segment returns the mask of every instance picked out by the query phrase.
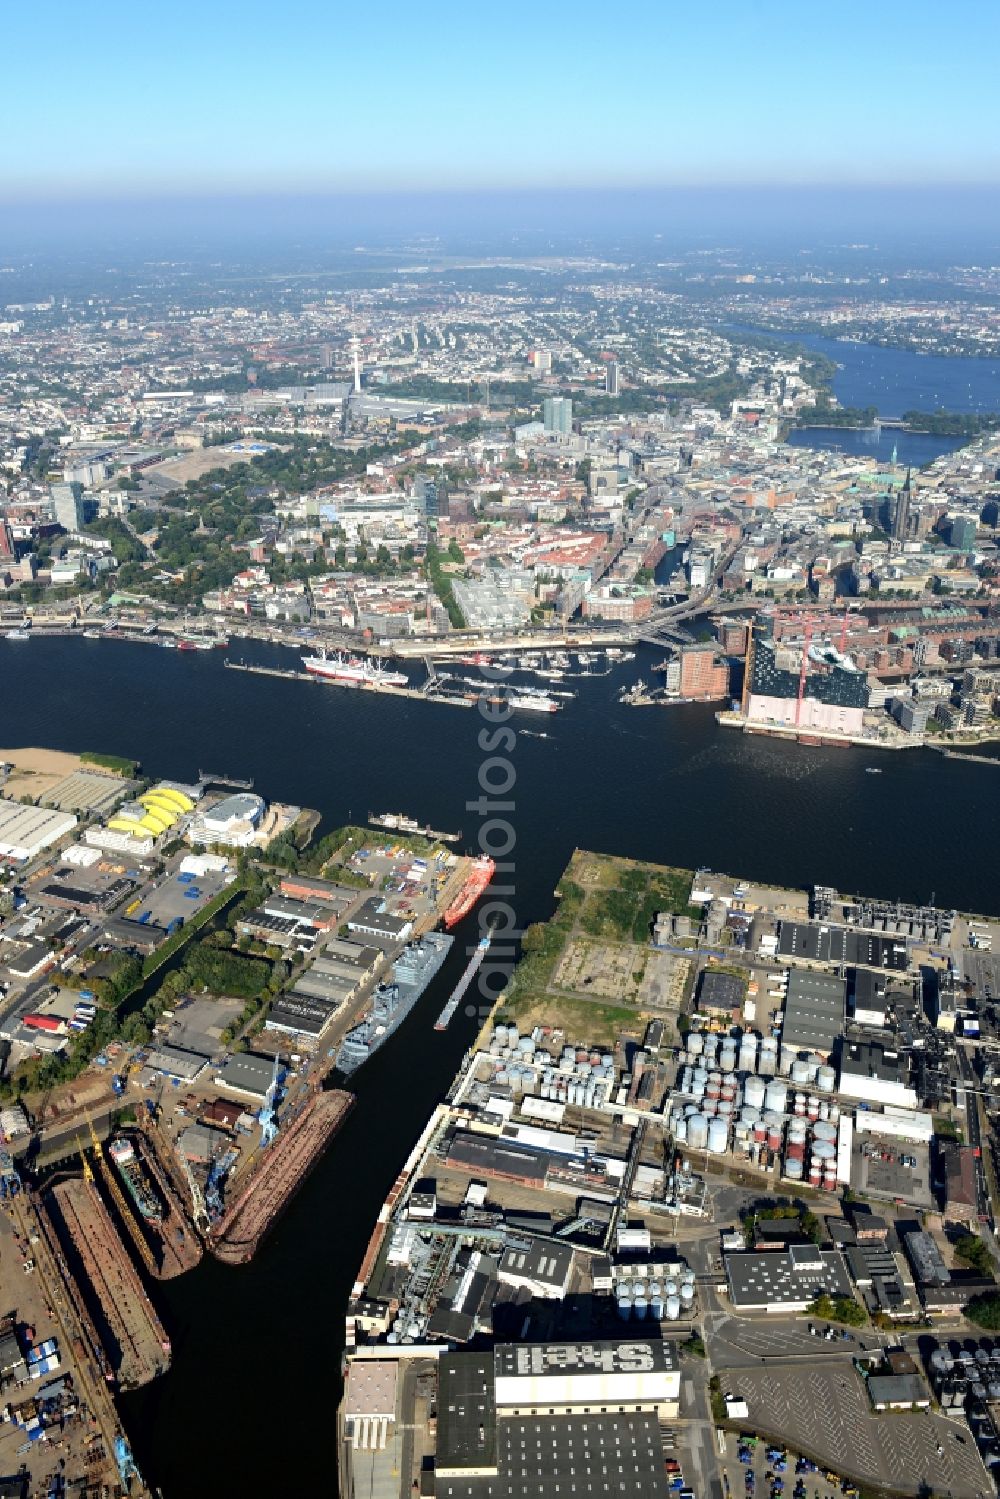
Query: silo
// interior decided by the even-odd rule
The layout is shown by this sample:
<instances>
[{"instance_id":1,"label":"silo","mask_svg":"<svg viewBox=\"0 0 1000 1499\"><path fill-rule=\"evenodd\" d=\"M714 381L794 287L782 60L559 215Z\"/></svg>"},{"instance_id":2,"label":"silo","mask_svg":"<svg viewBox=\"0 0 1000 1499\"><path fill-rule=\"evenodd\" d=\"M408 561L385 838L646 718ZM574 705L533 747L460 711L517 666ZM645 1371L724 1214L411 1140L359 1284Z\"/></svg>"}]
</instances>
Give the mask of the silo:
<instances>
[{"instance_id":1,"label":"silo","mask_svg":"<svg viewBox=\"0 0 1000 1499\"><path fill-rule=\"evenodd\" d=\"M763 1108L765 1104L767 1085L762 1077L755 1075L751 1075L746 1078L744 1085L744 1099L746 1105L759 1110Z\"/></svg>"},{"instance_id":2,"label":"silo","mask_svg":"<svg viewBox=\"0 0 1000 1499\"><path fill-rule=\"evenodd\" d=\"M688 1122L688 1143L694 1150L703 1150L707 1147L709 1126L707 1117L702 1114L696 1114L689 1117Z\"/></svg>"},{"instance_id":3,"label":"silo","mask_svg":"<svg viewBox=\"0 0 1000 1499\"><path fill-rule=\"evenodd\" d=\"M808 1062L797 1058L792 1064L790 1076L793 1083L798 1086L805 1084L811 1081L812 1074Z\"/></svg>"},{"instance_id":4,"label":"silo","mask_svg":"<svg viewBox=\"0 0 1000 1499\"><path fill-rule=\"evenodd\" d=\"M674 1321L678 1319L681 1305L679 1297L676 1296L667 1298L665 1306L666 1318L669 1321Z\"/></svg>"},{"instance_id":5,"label":"silo","mask_svg":"<svg viewBox=\"0 0 1000 1499\"><path fill-rule=\"evenodd\" d=\"M790 1076L793 1064L797 1058L797 1049L789 1045L782 1045L780 1053L780 1060L779 1067L780 1073L784 1076Z\"/></svg>"},{"instance_id":6,"label":"silo","mask_svg":"<svg viewBox=\"0 0 1000 1499\"><path fill-rule=\"evenodd\" d=\"M711 1153L718 1154L724 1153L727 1147L729 1135L729 1127L728 1120L724 1118L717 1118L710 1121L708 1127L708 1148Z\"/></svg>"},{"instance_id":7,"label":"silo","mask_svg":"<svg viewBox=\"0 0 1000 1499\"><path fill-rule=\"evenodd\" d=\"M727 1040L720 1049L719 1056L719 1067L725 1073L731 1073L736 1069L737 1053L735 1043Z\"/></svg>"},{"instance_id":8,"label":"silo","mask_svg":"<svg viewBox=\"0 0 1000 1499\"><path fill-rule=\"evenodd\" d=\"M694 1284L684 1282L680 1288L680 1300L686 1311L691 1308L695 1299L695 1288Z\"/></svg>"},{"instance_id":9,"label":"silo","mask_svg":"<svg viewBox=\"0 0 1000 1499\"><path fill-rule=\"evenodd\" d=\"M633 1303L635 1320L644 1320L647 1315L648 1305L645 1297L637 1295L634 1299Z\"/></svg>"},{"instance_id":10,"label":"silo","mask_svg":"<svg viewBox=\"0 0 1000 1499\"><path fill-rule=\"evenodd\" d=\"M816 1080L817 1089L824 1093L830 1093L834 1091L836 1084L836 1073L834 1068L824 1064L817 1069Z\"/></svg>"}]
</instances>

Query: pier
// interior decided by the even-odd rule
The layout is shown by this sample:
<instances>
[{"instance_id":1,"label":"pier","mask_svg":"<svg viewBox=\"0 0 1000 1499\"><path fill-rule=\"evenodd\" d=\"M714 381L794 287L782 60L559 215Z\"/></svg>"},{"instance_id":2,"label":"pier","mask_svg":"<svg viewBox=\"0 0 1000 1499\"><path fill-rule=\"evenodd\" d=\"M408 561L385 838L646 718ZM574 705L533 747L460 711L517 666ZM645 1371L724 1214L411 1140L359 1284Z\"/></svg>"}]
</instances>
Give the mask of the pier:
<instances>
[{"instance_id":1,"label":"pier","mask_svg":"<svg viewBox=\"0 0 1000 1499\"><path fill-rule=\"evenodd\" d=\"M328 686L343 688L353 691L383 694L426 702L442 703L469 708L478 698L478 693L474 696L448 694L442 690L436 678L419 687L403 687L387 683L342 681L291 668L280 668L235 661L227 658L224 662L226 669L273 677L308 682L318 682Z\"/></svg>"},{"instance_id":2,"label":"pier","mask_svg":"<svg viewBox=\"0 0 1000 1499\"><path fill-rule=\"evenodd\" d=\"M492 932L488 932L480 940L462 976L448 1000L435 1023L435 1030L440 1031L446 1030L454 1016L461 1001L483 961L491 944Z\"/></svg>"}]
</instances>

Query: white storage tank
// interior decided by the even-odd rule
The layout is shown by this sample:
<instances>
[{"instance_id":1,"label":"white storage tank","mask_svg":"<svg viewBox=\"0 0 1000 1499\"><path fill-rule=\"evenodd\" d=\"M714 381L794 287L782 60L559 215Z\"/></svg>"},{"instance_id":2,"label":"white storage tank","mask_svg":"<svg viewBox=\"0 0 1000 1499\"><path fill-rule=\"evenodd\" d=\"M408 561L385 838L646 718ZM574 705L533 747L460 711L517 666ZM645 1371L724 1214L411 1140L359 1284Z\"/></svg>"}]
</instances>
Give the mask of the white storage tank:
<instances>
[{"instance_id":1,"label":"white storage tank","mask_svg":"<svg viewBox=\"0 0 1000 1499\"><path fill-rule=\"evenodd\" d=\"M687 1133L687 1142L692 1149L703 1150L707 1147L708 1139L708 1119L702 1114L694 1114L688 1118Z\"/></svg>"},{"instance_id":2,"label":"white storage tank","mask_svg":"<svg viewBox=\"0 0 1000 1499\"><path fill-rule=\"evenodd\" d=\"M797 1049L788 1045L782 1045L780 1055L780 1071L783 1076L788 1076L791 1074L793 1065L797 1058Z\"/></svg>"},{"instance_id":3,"label":"white storage tank","mask_svg":"<svg viewBox=\"0 0 1000 1499\"><path fill-rule=\"evenodd\" d=\"M756 1069L758 1049L757 1037L751 1032L746 1032L740 1042L739 1055L739 1070L744 1073L753 1073Z\"/></svg>"},{"instance_id":4,"label":"white storage tank","mask_svg":"<svg viewBox=\"0 0 1000 1499\"><path fill-rule=\"evenodd\" d=\"M728 1145L729 1129L728 1119L720 1117L710 1121L708 1127L708 1148L711 1153L720 1154L724 1153Z\"/></svg>"},{"instance_id":5,"label":"white storage tank","mask_svg":"<svg viewBox=\"0 0 1000 1499\"><path fill-rule=\"evenodd\" d=\"M768 1111L782 1114L786 1111L788 1090L787 1085L783 1080L775 1078L766 1085L765 1098L765 1106Z\"/></svg>"},{"instance_id":6,"label":"white storage tank","mask_svg":"<svg viewBox=\"0 0 1000 1499\"><path fill-rule=\"evenodd\" d=\"M813 1074L808 1062L803 1060L798 1059L792 1062L790 1075L793 1083L797 1085L808 1084L812 1079Z\"/></svg>"},{"instance_id":7,"label":"white storage tank","mask_svg":"<svg viewBox=\"0 0 1000 1499\"><path fill-rule=\"evenodd\" d=\"M669 1322L679 1319L681 1302L678 1296L667 1297L665 1306L666 1318Z\"/></svg>"},{"instance_id":8,"label":"white storage tank","mask_svg":"<svg viewBox=\"0 0 1000 1499\"><path fill-rule=\"evenodd\" d=\"M695 1297L695 1287L693 1283L683 1282L680 1288L680 1299L685 1308L690 1308L694 1301Z\"/></svg>"},{"instance_id":9,"label":"white storage tank","mask_svg":"<svg viewBox=\"0 0 1000 1499\"><path fill-rule=\"evenodd\" d=\"M646 1299L642 1296L636 1296L633 1301L634 1314L635 1320L644 1320L647 1315L648 1305Z\"/></svg>"},{"instance_id":10,"label":"white storage tank","mask_svg":"<svg viewBox=\"0 0 1000 1499\"><path fill-rule=\"evenodd\" d=\"M836 1085L836 1073L834 1068L824 1064L817 1069L816 1080L817 1089L823 1093L832 1093Z\"/></svg>"},{"instance_id":11,"label":"white storage tank","mask_svg":"<svg viewBox=\"0 0 1000 1499\"><path fill-rule=\"evenodd\" d=\"M764 1108L767 1090L767 1085L762 1077L755 1075L751 1075L746 1078L743 1090L745 1105L759 1110Z\"/></svg>"},{"instance_id":12,"label":"white storage tank","mask_svg":"<svg viewBox=\"0 0 1000 1499\"><path fill-rule=\"evenodd\" d=\"M693 1056L700 1056L704 1049L704 1041L701 1032L696 1031L692 1031L688 1033L687 1042L687 1049L689 1054Z\"/></svg>"},{"instance_id":13,"label":"white storage tank","mask_svg":"<svg viewBox=\"0 0 1000 1499\"><path fill-rule=\"evenodd\" d=\"M803 1162L800 1158L788 1157L785 1162L784 1171L785 1176L789 1179L798 1181L803 1179Z\"/></svg>"}]
</instances>

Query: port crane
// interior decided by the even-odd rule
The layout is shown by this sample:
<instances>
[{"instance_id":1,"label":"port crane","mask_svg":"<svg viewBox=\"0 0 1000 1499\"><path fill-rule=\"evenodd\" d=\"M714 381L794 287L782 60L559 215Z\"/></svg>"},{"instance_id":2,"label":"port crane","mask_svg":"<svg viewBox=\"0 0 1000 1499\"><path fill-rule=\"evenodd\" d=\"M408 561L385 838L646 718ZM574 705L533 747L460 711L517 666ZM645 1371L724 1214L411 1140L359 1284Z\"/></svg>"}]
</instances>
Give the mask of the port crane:
<instances>
[{"instance_id":1,"label":"port crane","mask_svg":"<svg viewBox=\"0 0 1000 1499\"><path fill-rule=\"evenodd\" d=\"M276 1116L276 1108L279 1090L278 1076L279 1072L279 1058L276 1053L274 1060L271 1080L262 1106L258 1113L258 1119L261 1125L261 1135L260 1148L263 1149L273 1142L278 1132L278 1122Z\"/></svg>"},{"instance_id":2,"label":"port crane","mask_svg":"<svg viewBox=\"0 0 1000 1499\"><path fill-rule=\"evenodd\" d=\"M204 1195L195 1179L185 1153L182 1149L178 1149L176 1154L179 1161L191 1195L193 1219L196 1227L204 1233L211 1226Z\"/></svg>"}]
</instances>

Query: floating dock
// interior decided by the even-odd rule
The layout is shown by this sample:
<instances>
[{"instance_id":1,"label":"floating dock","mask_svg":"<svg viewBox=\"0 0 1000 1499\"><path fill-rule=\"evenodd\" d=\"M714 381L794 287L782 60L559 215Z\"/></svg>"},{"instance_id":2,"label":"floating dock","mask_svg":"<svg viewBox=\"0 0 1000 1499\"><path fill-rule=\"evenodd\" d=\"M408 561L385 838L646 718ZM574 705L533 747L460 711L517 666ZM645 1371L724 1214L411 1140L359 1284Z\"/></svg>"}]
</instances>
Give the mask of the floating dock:
<instances>
[{"instance_id":1,"label":"floating dock","mask_svg":"<svg viewBox=\"0 0 1000 1499\"><path fill-rule=\"evenodd\" d=\"M336 679L290 668L271 667L236 661L227 658L223 663L227 669L267 676L306 682L319 682L329 686L345 688L355 692L363 692L387 695L434 703L442 703L463 707L472 707L479 695L447 694L429 683L422 687L404 687L386 683L341 681Z\"/></svg>"},{"instance_id":2,"label":"floating dock","mask_svg":"<svg viewBox=\"0 0 1000 1499\"><path fill-rule=\"evenodd\" d=\"M58 1215L80 1261L94 1300L94 1321L118 1385L124 1389L146 1385L170 1367L170 1341L142 1285L141 1280L93 1182L69 1178L53 1188L51 1194Z\"/></svg>"},{"instance_id":3,"label":"floating dock","mask_svg":"<svg viewBox=\"0 0 1000 1499\"><path fill-rule=\"evenodd\" d=\"M145 1228L152 1248L154 1263L152 1273L157 1279L166 1280L184 1273L198 1264L203 1254L202 1245L181 1205L181 1200L165 1171L150 1136L132 1133L129 1137L139 1160L151 1179L165 1207L162 1220L151 1222L143 1218L137 1225L140 1232Z\"/></svg>"},{"instance_id":4,"label":"floating dock","mask_svg":"<svg viewBox=\"0 0 1000 1499\"><path fill-rule=\"evenodd\" d=\"M338 1089L314 1093L293 1119L283 1127L273 1144L264 1150L251 1169L250 1177L213 1229L209 1241L210 1252L219 1260L232 1264L244 1264L252 1258L265 1234L302 1183L332 1137L340 1127L354 1102L353 1094Z\"/></svg>"},{"instance_id":5,"label":"floating dock","mask_svg":"<svg viewBox=\"0 0 1000 1499\"><path fill-rule=\"evenodd\" d=\"M457 1010L458 1006L469 987L473 978L484 960L492 941L492 932L487 932L480 940L460 980L436 1021L434 1029L441 1032L447 1029Z\"/></svg>"}]
</instances>

